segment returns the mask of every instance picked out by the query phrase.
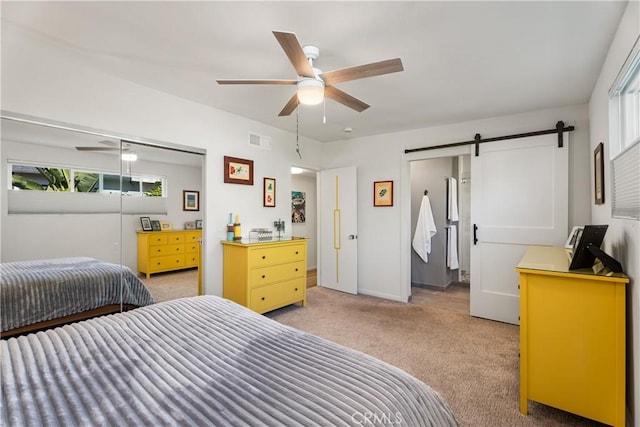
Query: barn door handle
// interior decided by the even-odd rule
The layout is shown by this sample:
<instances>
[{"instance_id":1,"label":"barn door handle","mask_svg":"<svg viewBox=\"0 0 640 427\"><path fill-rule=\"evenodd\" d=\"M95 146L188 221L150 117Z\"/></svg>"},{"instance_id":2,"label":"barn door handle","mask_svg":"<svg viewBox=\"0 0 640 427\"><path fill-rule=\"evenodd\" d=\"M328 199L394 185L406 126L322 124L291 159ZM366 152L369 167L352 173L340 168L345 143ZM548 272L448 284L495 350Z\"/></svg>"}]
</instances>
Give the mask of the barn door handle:
<instances>
[{"instance_id":1,"label":"barn door handle","mask_svg":"<svg viewBox=\"0 0 640 427\"><path fill-rule=\"evenodd\" d=\"M476 224L473 225L473 226L473 242L475 246L478 242L477 233L478 228Z\"/></svg>"}]
</instances>

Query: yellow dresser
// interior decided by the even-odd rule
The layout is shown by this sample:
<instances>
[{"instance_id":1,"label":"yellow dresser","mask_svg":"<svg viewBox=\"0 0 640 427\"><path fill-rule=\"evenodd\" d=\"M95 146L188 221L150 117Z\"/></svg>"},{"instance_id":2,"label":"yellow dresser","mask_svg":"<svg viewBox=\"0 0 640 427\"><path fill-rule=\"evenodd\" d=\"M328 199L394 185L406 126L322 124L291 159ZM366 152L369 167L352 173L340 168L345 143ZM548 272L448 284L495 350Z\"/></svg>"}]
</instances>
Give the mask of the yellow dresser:
<instances>
[{"instance_id":1,"label":"yellow dresser","mask_svg":"<svg viewBox=\"0 0 640 427\"><path fill-rule=\"evenodd\" d=\"M224 254L223 273L223 297L229 299L247 307L259 313L264 313L288 305L300 302L303 307L306 303L306 251L307 240L295 238L286 240L246 242L235 242L223 241Z\"/></svg>"},{"instance_id":2,"label":"yellow dresser","mask_svg":"<svg viewBox=\"0 0 640 427\"><path fill-rule=\"evenodd\" d=\"M138 231L138 272L145 274L148 279L152 273L171 271L195 267L199 267L199 240L202 236L202 230L186 230L182 231L164 231L152 232Z\"/></svg>"},{"instance_id":3,"label":"yellow dresser","mask_svg":"<svg viewBox=\"0 0 640 427\"><path fill-rule=\"evenodd\" d=\"M614 426L625 427L625 288L630 279L619 273L609 275L595 274L589 269L568 271L569 258L565 248L531 246L517 267L520 277L520 413L528 413L528 399Z\"/></svg>"}]
</instances>

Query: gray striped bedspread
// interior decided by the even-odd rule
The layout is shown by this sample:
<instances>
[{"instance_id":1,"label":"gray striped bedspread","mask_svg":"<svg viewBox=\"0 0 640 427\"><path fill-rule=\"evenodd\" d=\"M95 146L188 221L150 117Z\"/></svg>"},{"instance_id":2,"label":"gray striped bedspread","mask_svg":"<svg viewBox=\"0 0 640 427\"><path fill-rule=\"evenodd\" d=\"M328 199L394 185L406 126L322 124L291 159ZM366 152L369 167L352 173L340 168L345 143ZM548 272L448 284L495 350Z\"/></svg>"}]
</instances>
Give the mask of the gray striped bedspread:
<instances>
[{"instance_id":1,"label":"gray striped bedspread","mask_svg":"<svg viewBox=\"0 0 640 427\"><path fill-rule=\"evenodd\" d=\"M10 426L279 426L456 426L457 422L445 402L432 388L401 370L374 358L266 318L228 300L213 296L200 296L159 303L125 312L92 319L37 333L0 341L2 392L1 425Z\"/></svg>"},{"instance_id":2,"label":"gray striped bedspread","mask_svg":"<svg viewBox=\"0 0 640 427\"><path fill-rule=\"evenodd\" d=\"M153 298L143 282L126 266L102 262L96 259L83 257L20 261L0 264L0 289L1 293L0 316L2 332L43 321L55 319L112 304L120 304L121 298L123 303L141 306L153 304Z\"/></svg>"}]
</instances>

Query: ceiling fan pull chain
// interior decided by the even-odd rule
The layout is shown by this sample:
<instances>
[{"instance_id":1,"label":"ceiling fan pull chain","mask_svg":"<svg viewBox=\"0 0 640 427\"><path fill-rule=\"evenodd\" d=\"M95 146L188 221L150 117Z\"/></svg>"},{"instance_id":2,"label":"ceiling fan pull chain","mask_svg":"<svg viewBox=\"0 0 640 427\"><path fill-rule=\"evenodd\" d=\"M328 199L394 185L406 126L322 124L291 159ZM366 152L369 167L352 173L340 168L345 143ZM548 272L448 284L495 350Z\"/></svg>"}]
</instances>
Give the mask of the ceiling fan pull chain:
<instances>
[{"instance_id":1,"label":"ceiling fan pull chain","mask_svg":"<svg viewBox=\"0 0 640 427\"><path fill-rule=\"evenodd\" d=\"M299 105L297 109L296 107L296 150L301 160L302 158L299 145L299 109L300 111Z\"/></svg>"},{"instance_id":2,"label":"ceiling fan pull chain","mask_svg":"<svg viewBox=\"0 0 640 427\"><path fill-rule=\"evenodd\" d=\"M323 98L323 124L326 124L326 98L327 97Z\"/></svg>"}]
</instances>

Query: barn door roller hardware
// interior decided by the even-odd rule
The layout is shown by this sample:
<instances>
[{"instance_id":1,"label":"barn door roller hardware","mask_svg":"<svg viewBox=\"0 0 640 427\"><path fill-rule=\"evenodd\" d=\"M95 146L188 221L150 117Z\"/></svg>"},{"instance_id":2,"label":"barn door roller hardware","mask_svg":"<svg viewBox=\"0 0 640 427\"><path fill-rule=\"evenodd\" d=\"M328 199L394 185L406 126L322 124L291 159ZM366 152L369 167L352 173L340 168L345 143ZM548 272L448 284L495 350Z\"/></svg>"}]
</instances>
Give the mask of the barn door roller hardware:
<instances>
[{"instance_id":1,"label":"barn door roller hardware","mask_svg":"<svg viewBox=\"0 0 640 427\"><path fill-rule=\"evenodd\" d=\"M405 149L405 154L414 152L445 148L475 144L475 156L479 156L479 145L482 143L521 138L558 133L558 147L562 148L564 144L563 139L563 133L575 130L575 126L565 126L563 121L558 121L554 129L545 130L523 133L482 139L479 133L475 135L474 140L433 146L410 149Z\"/></svg>"}]
</instances>

